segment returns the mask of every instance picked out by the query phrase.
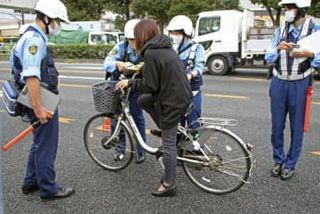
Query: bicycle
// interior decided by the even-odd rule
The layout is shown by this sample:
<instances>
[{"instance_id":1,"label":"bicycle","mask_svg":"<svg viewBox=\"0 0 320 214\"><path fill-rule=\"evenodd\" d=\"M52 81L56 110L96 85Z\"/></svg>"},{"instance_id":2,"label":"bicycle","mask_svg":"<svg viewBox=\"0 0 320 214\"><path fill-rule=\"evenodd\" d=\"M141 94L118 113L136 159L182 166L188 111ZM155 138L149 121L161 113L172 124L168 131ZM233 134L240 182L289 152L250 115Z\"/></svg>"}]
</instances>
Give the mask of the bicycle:
<instances>
[{"instance_id":1,"label":"bicycle","mask_svg":"<svg viewBox=\"0 0 320 214\"><path fill-rule=\"evenodd\" d=\"M234 192L247 183L250 176L253 163L252 158L252 146L243 142L237 135L230 130L225 128L227 126L233 126L237 125L237 121L232 119L214 118L200 118L199 121L202 126L195 131L179 125L178 130L178 138L177 143L178 153L177 160L181 160L183 169L187 176L195 185L209 193L218 194L224 194ZM161 146L157 147L152 147L144 142L130 113L128 99L131 89L128 88L120 94L120 114L106 113L105 105L108 104L109 110L113 104L110 98L115 95L114 91L109 93L106 97L96 99L95 104L96 109L102 113L95 115L88 120L84 129L84 143L89 156L101 167L107 170L116 171L123 169L129 165L133 158L135 152L134 145L138 142L146 152L152 155L155 155L163 167ZM124 151L125 155L121 160L114 157L114 149L121 144L120 133L124 133L126 138ZM95 86L106 87L102 90L104 93L112 88L108 82L93 85L93 91ZM106 119L115 121L115 128L108 127L110 122L106 124ZM103 105L100 101L104 99Z\"/></svg>"}]
</instances>

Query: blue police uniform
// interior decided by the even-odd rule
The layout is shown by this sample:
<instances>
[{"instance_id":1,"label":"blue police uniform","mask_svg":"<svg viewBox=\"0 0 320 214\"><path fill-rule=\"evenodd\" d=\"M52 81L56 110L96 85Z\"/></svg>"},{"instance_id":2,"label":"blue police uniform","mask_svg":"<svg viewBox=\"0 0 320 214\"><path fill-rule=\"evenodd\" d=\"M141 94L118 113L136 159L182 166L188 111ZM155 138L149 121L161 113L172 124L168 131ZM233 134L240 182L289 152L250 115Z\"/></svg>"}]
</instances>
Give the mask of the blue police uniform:
<instances>
[{"instance_id":1,"label":"blue police uniform","mask_svg":"<svg viewBox=\"0 0 320 214\"><path fill-rule=\"evenodd\" d=\"M109 80L118 80L120 73L116 66L116 61L130 62L134 64L137 64L142 61L141 57L138 55L130 45L128 41L122 41L117 43L107 56L104 61L104 70L111 75ZM142 94L138 91L132 91L129 97L129 102L130 111L141 135L144 141L146 141L145 124L145 120L142 109L137 102L138 97ZM142 148L138 143L137 148L137 152L140 157L146 152ZM118 154L119 152L123 153L124 143L122 146L120 145L115 149ZM124 136L122 136L122 142L125 142ZM114 123L112 123L112 128L114 128Z\"/></svg>"},{"instance_id":2,"label":"blue police uniform","mask_svg":"<svg viewBox=\"0 0 320 214\"><path fill-rule=\"evenodd\" d=\"M194 70L198 71L198 75L190 80L190 83L193 95L193 99L192 99L194 107L193 111L185 118L181 121L181 125L184 126L186 121L190 129L191 128L197 128L201 125L195 121L201 117L202 102L202 98L201 87L203 84L203 77L202 77L204 66L204 53L205 51L202 45L198 44L194 44L190 39L182 44L178 51L178 53L187 73L192 74L190 73Z\"/></svg>"},{"instance_id":3,"label":"blue police uniform","mask_svg":"<svg viewBox=\"0 0 320 214\"><path fill-rule=\"evenodd\" d=\"M297 29L292 23L287 28L283 22L280 27L276 29L271 46L266 54L265 59L268 64L274 64L273 76L270 85L269 94L271 99L272 129L271 141L273 148L273 157L276 164L284 164L284 168L289 169L295 169L296 164L301 153L303 141L303 131L305 111L307 89L312 80L312 68L320 67L320 53L314 53L315 57L313 59L301 58L293 58L288 51L277 51L277 46L283 41L296 43L301 39L320 29L320 26L315 24L309 19L305 19L304 23ZM284 149L284 137L283 133L285 128L286 117L289 112L291 132L291 139L290 148L286 156L285 154Z\"/></svg>"},{"instance_id":4,"label":"blue police uniform","mask_svg":"<svg viewBox=\"0 0 320 214\"><path fill-rule=\"evenodd\" d=\"M58 93L57 84L58 86L58 73L54 65L54 62L47 48L47 37L37 25L31 25L21 37L13 50L12 57L10 61L13 69L13 74L17 84L21 87L25 84L25 79L29 77L36 77L43 83L45 83L49 90L55 93ZM59 127L58 118L58 111L56 111L52 118L45 124L41 125L33 131L33 143L29 153L26 174L24 178L24 184L25 186L37 184L40 189L40 197L49 197L56 193L60 187L55 180L55 172L54 165L58 144ZM34 122L36 118L31 109L27 112L31 121Z\"/></svg>"}]
</instances>

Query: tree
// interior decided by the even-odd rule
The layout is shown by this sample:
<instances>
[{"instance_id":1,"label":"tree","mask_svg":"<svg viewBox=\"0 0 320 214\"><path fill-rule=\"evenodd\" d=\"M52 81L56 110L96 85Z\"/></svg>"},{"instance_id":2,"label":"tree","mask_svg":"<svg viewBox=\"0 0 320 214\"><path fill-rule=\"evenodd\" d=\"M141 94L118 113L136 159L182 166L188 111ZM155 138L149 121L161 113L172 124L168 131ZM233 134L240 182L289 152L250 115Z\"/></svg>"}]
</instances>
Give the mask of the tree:
<instances>
[{"instance_id":1,"label":"tree","mask_svg":"<svg viewBox=\"0 0 320 214\"><path fill-rule=\"evenodd\" d=\"M239 0L170 0L134 0L132 5L134 13L139 16L143 17L147 16L156 20L157 20L161 30L163 29L164 24L168 23L171 18L176 15L186 15L195 21L196 16L199 12L211 10L216 9L238 9Z\"/></svg>"},{"instance_id":2,"label":"tree","mask_svg":"<svg viewBox=\"0 0 320 214\"><path fill-rule=\"evenodd\" d=\"M239 9L238 4L239 6L239 0L216 0L211 2L213 2L213 5L216 10L217 9Z\"/></svg>"},{"instance_id":3,"label":"tree","mask_svg":"<svg viewBox=\"0 0 320 214\"><path fill-rule=\"evenodd\" d=\"M309 14L316 17L320 18L320 0L312 0L312 2L309 12L308 10L308 14Z\"/></svg>"},{"instance_id":4,"label":"tree","mask_svg":"<svg viewBox=\"0 0 320 214\"><path fill-rule=\"evenodd\" d=\"M257 4L261 4L265 7L274 26L279 26L280 23L281 7L278 6L278 4L279 0L252 0L250 1L254 4L259 3ZM275 15L274 17L273 11L275 11Z\"/></svg>"},{"instance_id":5,"label":"tree","mask_svg":"<svg viewBox=\"0 0 320 214\"><path fill-rule=\"evenodd\" d=\"M106 0L107 4L107 9L111 11L122 16L123 20L127 21L128 20L131 18L131 5L133 1L134 0Z\"/></svg>"},{"instance_id":6,"label":"tree","mask_svg":"<svg viewBox=\"0 0 320 214\"><path fill-rule=\"evenodd\" d=\"M168 22L168 17L167 12L172 2L171 0L134 0L132 6L135 15L140 17L143 18L146 16L150 18L152 18L156 20L160 27L161 32L163 29L164 24Z\"/></svg>"},{"instance_id":7,"label":"tree","mask_svg":"<svg viewBox=\"0 0 320 214\"><path fill-rule=\"evenodd\" d=\"M132 18L133 18L131 14L132 14L132 10L131 7L133 0L107 0L107 8L114 13L118 14L116 17L115 24L116 28L122 30L124 29L125 22Z\"/></svg>"},{"instance_id":8,"label":"tree","mask_svg":"<svg viewBox=\"0 0 320 214\"><path fill-rule=\"evenodd\" d=\"M68 10L68 15L70 20L73 21L80 21L78 20L84 21L99 20L101 16L101 14L105 11L107 2L109 1L105 0L95 1L93 0L64 0L63 2L65 3Z\"/></svg>"},{"instance_id":9,"label":"tree","mask_svg":"<svg viewBox=\"0 0 320 214\"><path fill-rule=\"evenodd\" d=\"M250 1L254 4L256 3L261 4L265 7L266 7L268 13L272 21L274 26L279 26L280 21L280 17L282 8L278 6L279 0L252 0ZM320 17L320 0L312 0L312 3L310 9L308 13L309 14L316 17ZM275 16L274 18L273 11L275 11Z\"/></svg>"},{"instance_id":10,"label":"tree","mask_svg":"<svg viewBox=\"0 0 320 214\"><path fill-rule=\"evenodd\" d=\"M168 18L170 19L175 16L178 15L185 15L189 17L195 22L196 16L199 12L205 11L212 10L214 9L213 4L214 1L210 0L173 0L172 4L171 4L169 9L167 12Z\"/></svg>"}]
</instances>

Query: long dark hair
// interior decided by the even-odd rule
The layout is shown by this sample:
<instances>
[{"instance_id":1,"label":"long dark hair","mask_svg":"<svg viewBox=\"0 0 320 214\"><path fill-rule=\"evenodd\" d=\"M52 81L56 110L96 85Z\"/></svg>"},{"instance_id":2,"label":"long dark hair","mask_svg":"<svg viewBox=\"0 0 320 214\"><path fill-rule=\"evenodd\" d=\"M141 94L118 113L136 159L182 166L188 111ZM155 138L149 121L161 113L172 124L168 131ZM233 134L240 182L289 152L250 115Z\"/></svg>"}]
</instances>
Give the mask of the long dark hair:
<instances>
[{"instance_id":1,"label":"long dark hair","mask_svg":"<svg viewBox=\"0 0 320 214\"><path fill-rule=\"evenodd\" d=\"M144 45L152 38L160 34L160 32L158 26L155 21L154 21L150 19L144 19L137 23L137 24L134 29L135 43L135 47L136 51L140 52Z\"/></svg>"}]
</instances>

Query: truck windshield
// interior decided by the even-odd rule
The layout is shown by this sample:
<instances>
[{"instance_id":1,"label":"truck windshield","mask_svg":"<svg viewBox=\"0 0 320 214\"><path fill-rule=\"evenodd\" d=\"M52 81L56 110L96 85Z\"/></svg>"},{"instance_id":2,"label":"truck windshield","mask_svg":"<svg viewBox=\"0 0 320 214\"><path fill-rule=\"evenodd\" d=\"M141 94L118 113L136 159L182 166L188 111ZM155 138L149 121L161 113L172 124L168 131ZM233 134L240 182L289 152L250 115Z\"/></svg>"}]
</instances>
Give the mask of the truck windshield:
<instances>
[{"instance_id":1,"label":"truck windshield","mask_svg":"<svg viewBox=\"0 0 320 214\"><path fill-rule=\"evenodd\" d=\"M209 17L201 18L199 22L199 36L202 35L215 32L220 30L220 16L216 16L214 17Z\"/></svg>"},{"instance_id":2,"label":"truck windshield","mask_svg":"<svg viewBox=\"0 0 320 214\"><path fill-rule=\"evenodd\" d=\"M117 42L117 36L110 33L91 33L89 39L89 44L116 44Z\"/></svg>"}]
</instances>

